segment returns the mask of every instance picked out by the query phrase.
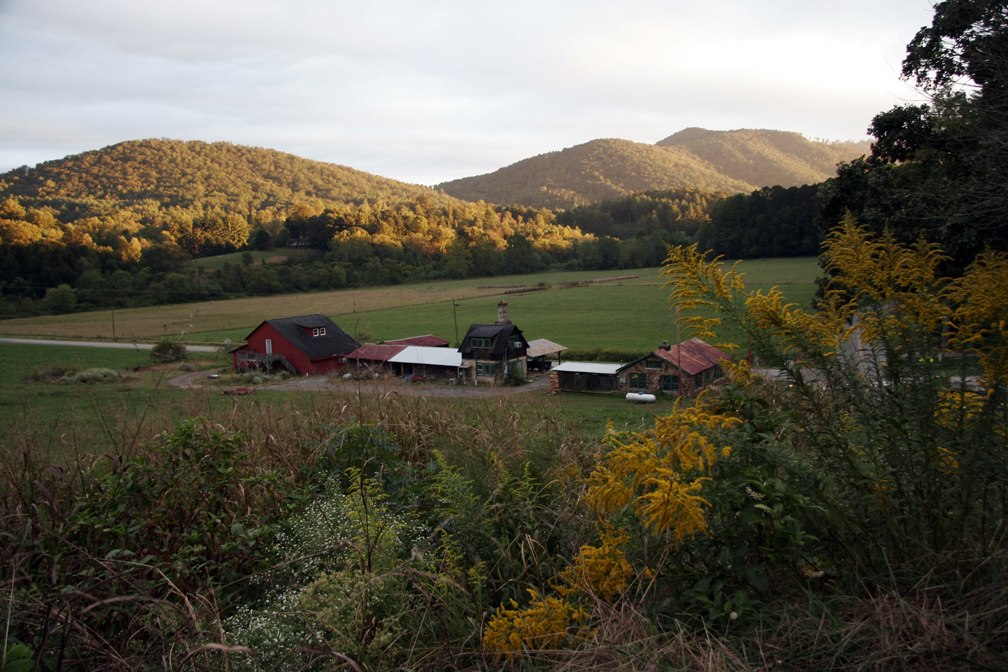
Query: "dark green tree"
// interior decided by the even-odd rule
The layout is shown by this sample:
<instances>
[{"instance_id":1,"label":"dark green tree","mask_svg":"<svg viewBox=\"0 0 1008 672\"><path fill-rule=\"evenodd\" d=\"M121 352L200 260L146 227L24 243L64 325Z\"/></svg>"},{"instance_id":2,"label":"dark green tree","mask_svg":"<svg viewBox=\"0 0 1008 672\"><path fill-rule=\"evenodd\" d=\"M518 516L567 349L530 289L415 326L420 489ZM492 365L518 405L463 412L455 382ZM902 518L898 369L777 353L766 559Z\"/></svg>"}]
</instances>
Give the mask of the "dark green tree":
<instances>
[{"instance_id":1,"label":"dark green tree","mask_svg":"<svg viewBox=\"0 0 1008 672\"><path fill-rule=\"evenodd\" d=\"M921 235L941 245L951 258L946 272L957 273L986 246L1008 250L1008 8L1002 0L948 0L936 4L932 24L921 29L909 44L901 72L906 79L914 81L931 99L929 104L900 106L876 116L868 131L876 138L870 156L840 166L837 177L829 181L820 192L820 228L831 230L848 210L877 233L887 228L903 242L910 242Z\"/></svg>"}]
</instances>

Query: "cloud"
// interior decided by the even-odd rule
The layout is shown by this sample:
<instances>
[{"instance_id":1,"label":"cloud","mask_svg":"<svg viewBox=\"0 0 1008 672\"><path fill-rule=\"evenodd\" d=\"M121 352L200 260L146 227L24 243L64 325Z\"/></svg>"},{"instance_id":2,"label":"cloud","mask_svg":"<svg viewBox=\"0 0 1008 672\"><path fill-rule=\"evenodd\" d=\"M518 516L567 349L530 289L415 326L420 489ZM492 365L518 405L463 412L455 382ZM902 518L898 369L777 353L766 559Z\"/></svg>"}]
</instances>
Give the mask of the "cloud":
<instances>
[{"instance_id":1,"label":"cloud","mask_svg":"<svg viewBox=\"0 0 1008 672\"><path fill-rule=\"evenodd\" d=\"M932 15L926 0L794 2L790 0L706 3L561 1L472 3L455 0L350 2L299 0L282 4L265 0L222 1L10 0L0 5L0 159L0 171L134 138L157 137L229 141L273 148L413 182L432 183L492 170L526 157L605 136L652 143L688 125L715 128L767 127L838 139L862 138L872 115L913 94L897 77L905 44Z\"/></svg>"}]
</instances>

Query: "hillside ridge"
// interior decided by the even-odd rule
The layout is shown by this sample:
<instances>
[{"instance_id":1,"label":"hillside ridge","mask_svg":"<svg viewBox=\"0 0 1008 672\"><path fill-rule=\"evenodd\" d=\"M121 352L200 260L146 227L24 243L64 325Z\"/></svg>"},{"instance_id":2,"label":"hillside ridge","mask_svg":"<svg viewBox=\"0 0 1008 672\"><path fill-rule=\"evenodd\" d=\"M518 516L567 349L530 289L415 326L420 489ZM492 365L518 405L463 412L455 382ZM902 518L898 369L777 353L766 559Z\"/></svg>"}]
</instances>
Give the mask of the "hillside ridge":
<instances>
[{"instance_id":1,"label":"hillside ridge","mask_svg":"<svg viewBox=\"0 0 1008 672\"><path fill-rule=\"evenodd\" d=\"M808 140L799 133L764 129L745 129L733 131L713 131L691 126L652 145L619 139L599 139L526 159L487 174L444 182L435 187L456 198L532 207L571 208L640 191L689 189L710 192L747 193L766 186L798 186L821 182L833 176L837 162L855 158L870 150L867 142L828 142Z\"/></svg>"}]
</instances>

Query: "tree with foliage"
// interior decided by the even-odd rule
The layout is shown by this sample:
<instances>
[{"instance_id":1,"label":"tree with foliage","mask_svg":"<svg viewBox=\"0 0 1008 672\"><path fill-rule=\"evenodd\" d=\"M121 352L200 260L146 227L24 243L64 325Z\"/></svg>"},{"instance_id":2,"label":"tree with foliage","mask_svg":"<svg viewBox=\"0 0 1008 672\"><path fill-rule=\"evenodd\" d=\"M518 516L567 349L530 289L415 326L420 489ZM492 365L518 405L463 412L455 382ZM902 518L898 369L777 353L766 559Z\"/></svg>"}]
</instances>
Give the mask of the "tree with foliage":
<instances>
[{"instance_id":1,"label":"tree with foliage","mask_svg":"<svg viewBox=\"0 0 1008 672\"><path fill-rule=\"evenodd\" d=\"M697 235L697 242L704 248L729 258L814 256L819 254L822 236L815 224L816 214L815 197L818 190L818 184L799 187L767 187L747 195L740 194L724 198L710 206L709 222L704 224Z\"/></svg>"},{"instance_id":2,"label":"tree with foliage","mask_svg":"<svg viewBox=\"0 0 1008 672\"><path fill-rule=\"evenodd\" d=\"M922 28L909 44L902 69L903 77L914 81L931 99L929 104L900 106L876 116L868 130L876 139L870 156L840 166L837 177L829 181L821 192L820 226L827 231L837 224L847 210L877 233L889 228L901 241L911 242L920 234L941 245L949 256L948 269L960 272L987 244L1001 250L1008 249L1008 8L998 0L948 0L936 4L932 25Z\"/></svg>"}]
</instances>

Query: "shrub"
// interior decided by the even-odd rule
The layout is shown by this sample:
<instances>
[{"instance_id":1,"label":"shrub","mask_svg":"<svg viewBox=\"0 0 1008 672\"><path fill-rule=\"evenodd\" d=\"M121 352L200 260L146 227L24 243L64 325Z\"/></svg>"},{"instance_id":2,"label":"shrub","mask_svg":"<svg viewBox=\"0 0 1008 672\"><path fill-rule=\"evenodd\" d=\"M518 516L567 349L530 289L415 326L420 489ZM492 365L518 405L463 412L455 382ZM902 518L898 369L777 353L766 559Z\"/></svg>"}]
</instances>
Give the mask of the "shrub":
<instances>
[{"instance_id":1,"label":"shrub","mask_svg":"<svg viewBox=\"0 0 1008 672\"><path fill-rule=\"evenodd\" d=\"M165 363L169 363L179 361L186 357L186 351L185 346L178 342L167 339L163 339L154 346L151 351L151 357L157 361Z\"/></svg>"},{"instance_id":2,"label":"shrub","mask_svg":"<svg viewBox=\"0 0 1008 672\"><path fill-rule=\"evenodd\" d=\"M122 374L116 371L105 368L93 368L82 371L75 371L64 374L57 382L67 384L86 384L119 382L122 378Z\"/></svg>"}]
</instances>

